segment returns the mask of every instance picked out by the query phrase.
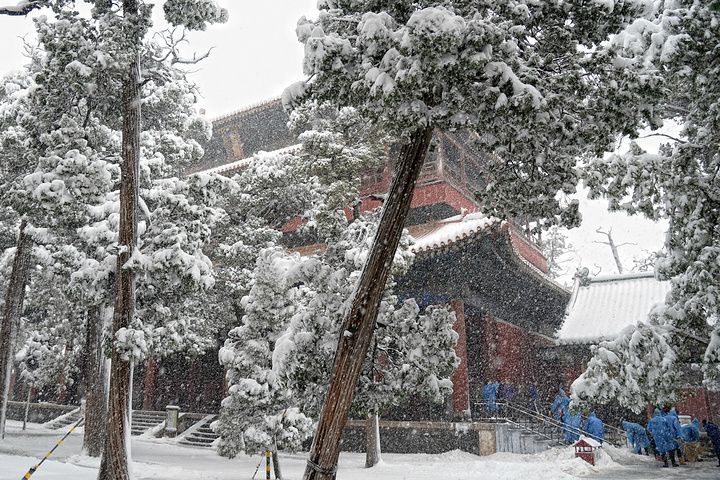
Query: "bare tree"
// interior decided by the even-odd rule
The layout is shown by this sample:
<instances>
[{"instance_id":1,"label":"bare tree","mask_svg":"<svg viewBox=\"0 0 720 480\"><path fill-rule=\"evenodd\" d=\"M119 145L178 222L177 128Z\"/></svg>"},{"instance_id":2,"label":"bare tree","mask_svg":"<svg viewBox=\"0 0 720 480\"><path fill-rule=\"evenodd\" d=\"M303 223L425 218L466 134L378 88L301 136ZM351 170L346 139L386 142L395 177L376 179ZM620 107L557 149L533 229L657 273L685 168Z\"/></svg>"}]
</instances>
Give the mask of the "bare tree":
<instances>
[{"instance_id":1,"label":"bare tree","mask_svg":"<svg viewBox=\"0 0 720 480\"><path fill-rule=\"evenodd\" d=\"M609 245L618 270L618 273L623 274L624 270L619 257L618 248L625 245L633 244L634 243L627 242L617 245L614 242L612 235L612 227L607 231L603 231L602 228L598 228L596 232L607 236L607 242L597 241L593 242L602 244Z\"/></svg>"}]
</instances>

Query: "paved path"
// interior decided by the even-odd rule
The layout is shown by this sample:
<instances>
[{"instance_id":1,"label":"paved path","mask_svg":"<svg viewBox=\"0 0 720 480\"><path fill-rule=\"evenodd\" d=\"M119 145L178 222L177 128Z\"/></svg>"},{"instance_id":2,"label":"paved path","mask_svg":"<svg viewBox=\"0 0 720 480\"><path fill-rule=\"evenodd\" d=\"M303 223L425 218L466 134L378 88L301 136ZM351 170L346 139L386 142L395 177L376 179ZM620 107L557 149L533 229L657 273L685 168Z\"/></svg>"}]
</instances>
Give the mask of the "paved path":
<instances>
[{"instance_id":1,"label":"paved path","mask_svg":"<svg viewBox=\"0 0 720 480\"><path fill-rule=\"evenodd\" d=\"M715 459L705 459L705 461L674 467L664 468L662 462L656 460L652 457L637 455L637 460L629 462L624 458L619 461L623 467L596 474L589 475L585 478L596 480L651 480L674 479L701 480L720 480L720 470Z\"/></svg>"}]
</instances>

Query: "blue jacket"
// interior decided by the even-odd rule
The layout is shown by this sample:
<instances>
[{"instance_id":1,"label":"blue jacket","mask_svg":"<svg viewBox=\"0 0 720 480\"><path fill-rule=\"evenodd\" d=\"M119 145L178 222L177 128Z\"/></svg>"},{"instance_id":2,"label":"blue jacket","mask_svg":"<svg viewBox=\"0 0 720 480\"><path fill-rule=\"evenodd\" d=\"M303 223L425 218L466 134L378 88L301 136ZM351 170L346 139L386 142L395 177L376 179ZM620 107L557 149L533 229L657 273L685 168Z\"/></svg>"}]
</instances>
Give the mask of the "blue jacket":
<instances>
[{"instance_id":1,"label":"blue jacket","mask_svg":"<svg viewBox=\"0 0 720 480\"><path fill-rule=\"evenodd\" d=\"M699 440L699 434L700 436L699 427L699 423L696 417L690 424L682 426L684 441L687 442L694 442Z\"/></svg>"},{"instance_id":2,"label":"blue jacket","mask_svg":"<svg viewBox=\"0 0 720 480\"><path fill-rule=\"evenodd\" d=\"M682 427L680 424L677 413L673 408L665 418L669 424L672 437L674 439L677 446L682 446L682 444L676 440L683 440L684 438Z\"/></svg>"},{"instance_id":3,"label":"blue jacket","mask_svg":"<svg viewBox=\"0 0 720 480\"><path fill-rule=\"evenodd\" d=\"M639 424L631 422L623 421L623 427L626 431L628 439L634 453L640 453L640 449L650 447L650 443L645 428Z\"/></svg>"},{"instance_id":4,"label":"blue jacket","mask_svg":"<svg viewBox=\"0 0 720 480\"><path fill-rule=\"evenodd\" d=\"M667 421L667 417L663 417L659 408L655 408L654 416L648 423L647 429L652 435L658 452L666 452L676 449L676 444L672 440L671 427Z\"/></svg>"},{"instance_id":5,"label":"blue jacket","mask_svg":"<svg viewBox=\"0 0 720 480\"><path fill-rule=\"evenodd\" d=\"M570 400L565 394L564 390L560 389L558 394L556 396L552 405L550 409L554 414L555 419L559 421L563 418L564 414L568 411L568 407Z\"/></svg>"},{"instance_id":6,"label":"blue jacket","mask_svg":"<svg viewBox=\"0 0 720 480\"><path fill-rule=\"evenodd\" d=\"M537 386L531 383L529 387L530 406L533 411L538 412L540 411L540 398Z\"/></svg>"},{"instance_id":7,"label":"blue jacket","mask_svg":"<svg viewBox=\"0 0 720 480\"><path fill-rule=\"evenodd\" d=\"M491 384L487 384L482 387L483 395L484 399L485 399L488 412L491 413L498 411L498 408L495 402L496 396L496 391L500 383L496 382Z\"/></svg>"},{"instance_id":8,"label":"blue jacket","mask_svg":"<svg viewBox=\"0 0 720 480\"><path fill-rule=\"evenodd\" d=\"M715 424L711 422L707 422L704 427L709 439L712 441L713 445L716 455L720 455L720 430Z\"/></svg>"},{"instance_id":9,"label":"blue jacket","mask_svg":"<svg viewBox=\"0 0 720 480\"><path fill-rule=\"evenodd\" d=\"M564 425L563 429L565 433L565 442L569 444L577 442L581 433L582 419L580 414L573 415L568 411L563 418Z\"/></svg>"},{"instance_id":10,"label":"blue jacket","mask_svg":"<svg viewBox=\"0 0 720 480\"><path fill-rule=\"evenodd\" d=\"M596 417L595 412L590 413L585 423L584 430L591 438L603 444L604 438L604 424L600 419Z\"/></svg>"}]
</instances>

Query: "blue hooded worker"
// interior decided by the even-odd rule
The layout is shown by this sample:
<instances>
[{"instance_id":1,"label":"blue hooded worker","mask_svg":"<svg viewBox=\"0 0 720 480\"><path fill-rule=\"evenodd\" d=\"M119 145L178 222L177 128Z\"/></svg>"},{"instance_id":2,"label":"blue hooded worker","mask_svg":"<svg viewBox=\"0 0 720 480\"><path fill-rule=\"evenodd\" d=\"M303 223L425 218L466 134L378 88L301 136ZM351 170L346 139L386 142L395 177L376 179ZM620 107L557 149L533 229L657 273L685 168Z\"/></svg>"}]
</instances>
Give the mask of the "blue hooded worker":
<instances>
[{"instance_id":1,"label":"blue hooded worker","mask_svg":"<svg viewBox=\"0 0 720 480\"><path fill-rule=\"evenodd\" d=\"M654 417L648 423L647 429L653 436L657 451L659 452L664 463L664 467L668 467L668 453L674 467L680 466L676 463L675 454L676 443L673 440L670 425L658 407L654 412Z\"/></svg>"},{"instance_id":2,"label":"blue hooded worker","mask_svg":"<svg viewBox=\"0 0 720 480\"><path fill-rule=\"evenodd\" d=\"M700 437L699 426L699 422L697 418L694 418L690 424L684 425L682 426L683 434L685 442L693 442L698 441Z\"/></svg>"},{"instance_id":3,"label":"blue hooded worker","mask_svg":"<svg viewBox=\"0 0 720 480\"><path fill-rule=\"evenodd\" d=\"M591 438L601 443L605 442L604 441L604 425L602 421L598 418L596 416L594 412L591 412L585 422L584 429L585 433Z\"/></svg>"},{"instance_id":4,"label":"blue hooded worker","mask_svg":"<svg viewBox=\"0 0 720 480\"><path fill-rule=\"evenodd\" d=\"M539 415L541 412L541 408L539 392L538 390L536 381L532 380L529 386L529 393L530 407L531 411Z\"/></svg>"},{"instance_id":5,"label":"blue hooded worker","mask_svg":"<svg viewBox=\"0 0 720 480\"><path fill-rule=\"evenodd\" d=\"M675 449L678 461L681 465L685 464L683 457L683 452L682 448L684 443L684 434L677 413L675 409L670 409L665 418L670 426L671 434L676 446Z\"/></svg>"},{"instance_id":6,"label":"blue hooded worker","mask_svg":"<svg viewBox=\"0 0 720 480\"><path fill-rule=\"evenodd\" d=\"M483 396L485 400L487 411L489 414L493 414L498 411L498 407L496 403L496 395L499 384L498 382L491 383L489 379L486 385L482 387Z\"/></svg>"},{"instance_id":7,"label":"blue hooded worker","mask_svg":"<svg viewBox=\"0 0 720 480\"><path fill-rule=\"evenodd\" d=\"M563 430L565 433L565 443L569 444L573 444L579 440L579 437L582 431L582 418L580 412L573 414L569 410L565 414L563 418L563 424L564 422Z\"/></svg>"},{"instance_id":8,"label":"blue hooded worker","mask_svg":"<svg viewBox=\"0 0 720 480\"><path fill-rule=\"evenodd\" d=\"M568 410L568 406L570 402L570 400L565 393L564 389L560 388L559 392L558 392L550 409L553 412L555 420L562 421L565 414Z\"/></svg>"},{"instance_id":9,"label":"blue hooded worker","mask_svg":"<svg viewBox=\"0 0 720 480\"><path fill-rule=\"evenodd\" d=\"M699 451L699 445L698 441L700 437L699 424L698 419L694 418L690 424L684 425L682 426L684 441L683 452L686 461L693 462L698 461Z\"/></svg>"},{"instance_id":10,"label":"blue hooded worker","mask_svg":"<svg viewBox=\"0 0 720 480\"><path fill-rule=\"evenodd\" d=\"M643 449L645 449L645 454L649 455L650 442L645 429L639 424L627 421L623 421L622 424L626 432L630 446L635 454L641 454Z\"/></svg>"}]
</instances>

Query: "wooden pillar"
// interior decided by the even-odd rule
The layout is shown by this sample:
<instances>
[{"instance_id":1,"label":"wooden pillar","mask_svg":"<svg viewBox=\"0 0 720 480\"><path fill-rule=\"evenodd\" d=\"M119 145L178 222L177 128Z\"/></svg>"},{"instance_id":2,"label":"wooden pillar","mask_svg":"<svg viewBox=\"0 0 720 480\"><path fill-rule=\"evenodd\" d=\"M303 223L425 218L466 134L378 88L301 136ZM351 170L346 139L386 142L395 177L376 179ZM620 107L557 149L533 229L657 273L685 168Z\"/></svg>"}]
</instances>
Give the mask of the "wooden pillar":
<instances>
[{"instance_id":1,"label":"wooden pillar","mask_svg":"<svg viewBox=\"0 0 720 480\"><path fill-rule=\"evenodd\" d=\"M460 364L457 369L453 372L452 378L453 386L453 416L455 420L470 420L469 389L468 357L467 350L467 341L465 324L464 303L461 301L450 301L450 307L456 316L456 321L453 328L459 335L458 341L455 347L455 353L461 360Z\"/></svg>"}]
</instances>

